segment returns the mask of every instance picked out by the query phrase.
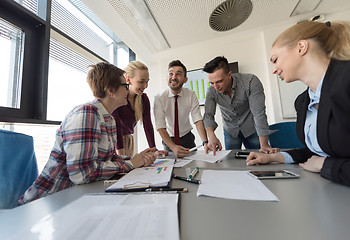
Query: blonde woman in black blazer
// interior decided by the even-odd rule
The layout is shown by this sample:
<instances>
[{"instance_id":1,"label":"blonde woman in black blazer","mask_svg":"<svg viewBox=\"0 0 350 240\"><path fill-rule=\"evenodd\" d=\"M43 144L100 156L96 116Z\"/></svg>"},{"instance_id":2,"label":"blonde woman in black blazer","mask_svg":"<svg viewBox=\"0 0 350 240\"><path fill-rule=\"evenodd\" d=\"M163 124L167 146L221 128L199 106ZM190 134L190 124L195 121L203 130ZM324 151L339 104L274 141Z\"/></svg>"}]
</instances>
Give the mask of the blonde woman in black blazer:
<instances>
[{"instance_id":1,"label":"blonde woman in black blazer","mask_svg":"<svg viewBox=\"0 0 350 240\"><path fill-rule=\"evenodd\" d=\"M297 163L306 170L320 173L322 177L338 183L350 186L350 65L350 22L304 22L289 28L276 39L271 50L271 61L273 65L273 73L277 74L287 83L299 80L307 85L308 89L297 97L295 104L297 115L297 135L304 144L305 148L292 150L285 152L271 154L251 153L247 159L247 165L262 164L273 162L289 163L293 162Z\"/></svg>"}]
</instances>

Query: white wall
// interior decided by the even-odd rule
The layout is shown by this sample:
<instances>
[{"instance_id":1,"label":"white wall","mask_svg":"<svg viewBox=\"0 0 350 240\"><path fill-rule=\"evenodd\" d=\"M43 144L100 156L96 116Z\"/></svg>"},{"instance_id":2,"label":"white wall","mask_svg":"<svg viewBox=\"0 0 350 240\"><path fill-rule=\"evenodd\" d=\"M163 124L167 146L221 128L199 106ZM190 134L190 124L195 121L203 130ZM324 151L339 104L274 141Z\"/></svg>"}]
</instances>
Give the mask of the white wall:
<instances>
[{"instance_id":1,"label":"white wall","mask_svg":"<svg viewBox=\"0 0 350 240\"><path fill-rule=\"evenodd\" d=\"M208 41L178 49L166 51L155 56L158 60L157 64L149 65L150 75L150 83L148 88L146 91L150 98L151 104L153 104L153 99L156 94L167 88L167 82L166 78L167 74L167 66L169 62L175 59L181 60L187 68L189 70L201 68L203 67L205 63L217 56L222 55L226 57L229 62L233 62L238 61L239 69L240 72L253 73L259 77L265 88L270 89L265 57L266 55L262 32L250 32L241 36L241 40L238 41L233 38L224 38L214 41ZM217 109L216 120L219 126L215 132L222 143L224 145L221 115L218 107ZM139 150L143 149L147 147L147 143L144 136L143 128L141 126L138 131L138 138ZM162 148L161 139L156 132L156 144L158 148ZM196 140L197 144L202 143L195 128L193 132L196 136ZM272 101L271 94L267 94L266 99L271 103ZM268 108L268 116L273 116L272 108ZM202 113L203 113L205 107L201 107ZM249 48L249 54L247 51Z\"/></svg>"},{"instance_id":2,"label":"white wall","mask_svg":"<svg viewBox=\"0 0 350 240\"><path fill-rule=\"evenodd\" d=\"M153 104L153 99L156 94L167 88L166 75L167 77L167 66L170 61L177 59L182 61L188 70L202 68L205 63L217 56L222 55L226 57L229 62L238 62L239 72L244 73L254 73L261 81L265 90L266 101L265 102L269 125L281 121L286 121L282 115L281 103L277 78L272 73L272 68L269 60L270 48L275 38L283 31L296 23L289 20L289 22L277 23L272 26L269 26L263 29L256 30L203 42L197 44L175 49L171 49L154 55L152 63L144 62L148 65L150 72L150 83L146 92L150 98L151 104ZM335 20L350 20L350 10L345 11L326 16L326 20L332 21ZM147 148L148 146L142 127L137 130L139 150ZM224 144L221 117L220 113L217 111L216 120L219 125L216 131L216 133L223 145ZM156 144L158 148L162 149L161 139L156 131ZM201 141L195 129L192 133L196 134L196 140L199 145ZM291 99L292 103L295 100Z\"/></svg>"}]
</instances>

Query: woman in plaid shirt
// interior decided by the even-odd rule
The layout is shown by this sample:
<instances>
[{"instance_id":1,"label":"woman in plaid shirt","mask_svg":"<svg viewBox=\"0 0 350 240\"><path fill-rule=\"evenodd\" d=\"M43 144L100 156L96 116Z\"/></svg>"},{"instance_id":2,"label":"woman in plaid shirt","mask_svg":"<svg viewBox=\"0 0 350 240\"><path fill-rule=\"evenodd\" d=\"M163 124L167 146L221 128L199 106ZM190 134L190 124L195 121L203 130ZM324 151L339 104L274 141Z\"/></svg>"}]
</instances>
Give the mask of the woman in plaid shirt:
<instances>
[{"instance_id":1,"label":"woman in plaid shirt","mask_svg":"<svg viewBox=\"0 0 350 240\"><path fill-rule=\"evenodd\" d=\"M117 134L115 121L111 115L114 110L119 107L127 104L128 85L123 76L124 71L111 64L102 62L92 66L87 76L87 81L96 99L93 101L76 107L69 113L61 124L56 133L56 140L48 161L42 172L35 181L18 201L19 206L20 205L65 189L74 185L88 183L109 178L117 173L128 172L134 168L151 165L156 158L155 148L149 148L138 154L136 154L131 160L123 159L117 155L115 150Z\"/></svg>"}]
</instances>

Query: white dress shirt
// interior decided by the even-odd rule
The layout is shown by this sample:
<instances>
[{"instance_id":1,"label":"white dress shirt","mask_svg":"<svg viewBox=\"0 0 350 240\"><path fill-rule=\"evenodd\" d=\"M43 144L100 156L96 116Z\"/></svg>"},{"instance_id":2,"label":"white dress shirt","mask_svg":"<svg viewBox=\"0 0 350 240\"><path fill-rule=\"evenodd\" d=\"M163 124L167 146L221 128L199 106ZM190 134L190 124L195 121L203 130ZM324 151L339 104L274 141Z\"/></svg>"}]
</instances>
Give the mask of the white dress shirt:
<instances>
[{"instance_id":1,"label":"white dress shirt","mask_svg":"<svg viewBox=\"0 0 350 240\"><path fill-rule=\"evenodd\" d=\"M177 95L179 96L177 100L178 104L179 129L180 133L180 138L188 133L193 129L189 118L190 113L192 118L193 123L203 119L203 118L200 112L199 103L197 98L195 92L187 88L182 88L181 92ZM175 99L173 94L169 88L162 93L155 96L154 103L154 114L156 126L156 129L166 128L170 136L174 138L174 119Z\"/></svg>"}]
</instances>

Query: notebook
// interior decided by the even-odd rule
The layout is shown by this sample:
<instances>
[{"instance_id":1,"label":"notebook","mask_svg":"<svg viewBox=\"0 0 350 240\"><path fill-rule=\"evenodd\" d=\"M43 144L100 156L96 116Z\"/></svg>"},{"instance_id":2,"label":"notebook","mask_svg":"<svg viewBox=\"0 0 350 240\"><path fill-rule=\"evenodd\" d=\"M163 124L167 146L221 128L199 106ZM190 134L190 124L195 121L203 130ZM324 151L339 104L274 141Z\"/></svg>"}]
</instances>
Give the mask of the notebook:
<instances>
[{"instance_id":1,"label":"notebook","mask_svg":"<svg viewBox=\"0 0 350 240\"><path fill-rule=\"evenodd\" d=\"M139 190L150 188L165 188L170 187L171 180L174 162L174 159L169 159L166 164L164 163L157 166L143 167L134 169L120 179L115 183L109 187L104 191L109 192L116 192L132 190L137 189L141 189Z\"/></svg>"}]
</instances>

